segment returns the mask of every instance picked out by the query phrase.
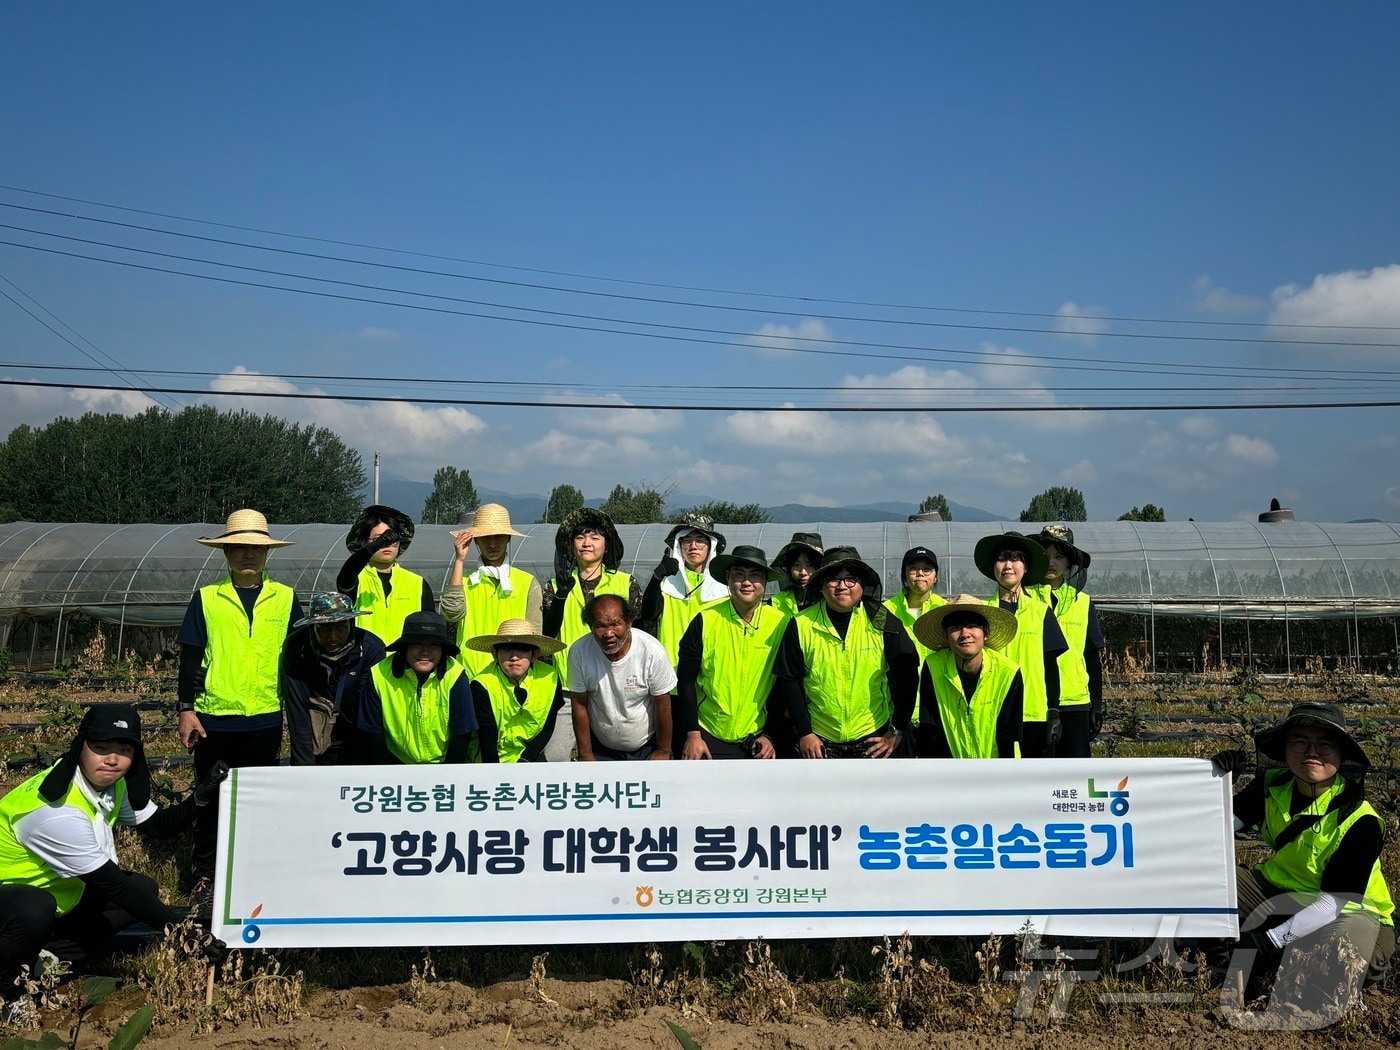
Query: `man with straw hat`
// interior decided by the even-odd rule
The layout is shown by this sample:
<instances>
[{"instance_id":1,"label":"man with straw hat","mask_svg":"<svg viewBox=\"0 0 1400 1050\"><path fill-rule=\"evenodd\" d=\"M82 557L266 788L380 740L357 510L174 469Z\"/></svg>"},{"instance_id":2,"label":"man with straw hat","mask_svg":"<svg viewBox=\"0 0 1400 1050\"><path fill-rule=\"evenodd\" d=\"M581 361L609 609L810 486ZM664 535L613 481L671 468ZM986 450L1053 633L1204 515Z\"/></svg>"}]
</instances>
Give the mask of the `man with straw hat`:
<instances>
[{"instance_id":1,"label":"man with straw hat","mask_svg":"<svg viewBox=\"0 0 1400 1050\"><path fill-rule=\"evenodd\" d=\"M355 609L348 597L340 592L318 592L311 596L308 614L293 624L282 651L281 676L292 765L361 765L365 755L357 724L360 691L371 669L385 657L385 647L376 635L356 625L355 620L368 614Z\"/></svg>"},{"instance_id":2,"label":"man with straw hat","mask_svg":"<svg viewBox=\"0 0 1400 1050\"><path fill-rule=\"evenodd\" d=\"M486 763L546 762L545 750L551 738L565 698L554 666L537 658L551 656L563 649L562 643L539 634L533 622L514 617L501 622L495 634L475 636L466 642L468 650L493 657L490 666L474 676L471 685L477 719L480 759Z\"/></svg>"},{"instance_id":3,"label":"man with straw hat","mask_svg":"<svg viewBox=\"0 0 1400 1050\"><path fill-rule=\"evenodd\" d=\"M264 570L269 550L292 545L290 541L272 539L264 514L248 508L232 512L221 535L197 539L200 544L223 551L229 573L217 582L200 588L191 599L177 638L181 651L177 696L178 730L181 743L193 752L196 780L203 780L221 760L231 767L276 765L281 745L283 716L279 684L279 659L287 634L303 613L290 587L272 580ZM192 867L196 881L213 878L217 832L217 805L201 808L194 823Z\"/></svg>"},{"instance_id":4,"label":"man with straw hat","mask_svg":"<svg viewBox=\"0 0 1400 1050\"><path fill-rule=\"evenodd\" d=\"M714 529L712 520L709 516L687 513L666 537L664 554L644 592L639 620L645 626L655 626L654 632L675 665L680 641L695 615L704 607L724 601L728 595L722 581L716 580L708 571L710 562L725 551L726 538Z\"/></svg>"},{"instance_id":5,"label":"man with straw hat","mask_svg":"<svg viewBox=\"0 0 1400 1050\"><path fill-rule=\"evenodd\" d=\"M489 652L476 651L466 642L473 637L483 637L505 620L520 618L539 625L542 612L541 588L535 577L511 564L509 551L511 537L525 537L513 528L507 507L489 502L477 508L469 528L453 532L454 561L441 601L441 612L450 624L456 624L459 645L464 646L462 661L473 677L493 665ZM464 578L464 562L474 540L480 555L480 567Z\"/></svg>"},{"instance_id":6,"label":"man with straw hat","mask_svg":"<svg viewBox=\"0 0 1400 1050\"><path fill-rule=\"evenodd\" d=\"M1021 752L1025 758L1055 757L1055 745L1061 735L1058 657L1069 648L1052 608L1028 594L1025 588L1044 582L1048 561L1044 549L1033 539L1014 532L984 536L974 547L974 562L983 575L996 582L999 592L986 602L1016 616L1018 626L1014 641L1004 653L1021 667L1024 687L1024 727Z\"/></svg>"},{"instance_id":7,"label":"man with straw hat","mask_svg":"<svg viewBox=\"0 0 1400 1050\"><path fill-rule=\"evenodd\" d=\"M1017 617L966 593L923 615L913 625L914 636L929 652L920 674L919 719L915 732L917 756L931 758L1019 758L1023 721L1023 680L1018 666L1001 654L1016 636Z\"/></svg>"},{"instance_id":8,"label":"man with straw hat","mask_svg":"<svg viewBox=\"0 0 1400 1050\"><path fill-rule=\"evenodd\" d=\"M368 760L375 764L467 763L471 758L472 735L478 726L466 670L457 658L460 651L444 618L434 611L412 612L406 619L401 636L385 648L391 655L373 667L361 699L358 728L368 736Z\"/></svg>"},{"instance_id":9,"label":"man with straw hat","mask_svg":"<svg viewBox=\"0 0 1400 1050\"><path fill-rule=\"evenodd\" d=\"M790 617L763 601L767 583L783 574L767 564L765 552L756 546L738 545L731 554L721 554L709 562L709 576L726 584L729 599L705 606L692 620L680 643L675 729L682 742L682 759L775 758L776 752L770 724L770 703L776 678L773 667L779 643Z\"/></svg>"},{"instance_id":10,"label":"man with straw hat","mask_svg":"<svg viewBox=\"0 0 1400 1050\"><path fill-rule=\"evenodd\" d=\"M399 510L383 505L372 505L364 508L346 535L345 545L350 554L337 574L336 589L348 596L358 609L368 614L360 625L386 643L398 637L407 616L415 611L436 610L432 588L423 577L402 567L398 562L410 547L415 530L413 521Z\"/></svg>"},{"instance_id":11,"label":"man with straw hat","mask_svg":"<svg viewBox=\"0 0 1400 1050\"><path fill-rule=\"evenodd\" d=\"M1060 688L1059 712L1064 733L1055 748L1058 757L1090 757L1090 743L1097 737L1103 722L1103 681L1101 652L1106 647L1096 607L1083 588L1091 558L1089 553L1075 546L1073 532L1067 525L1047 525L1036 538L1047 555L1046 583L1026 588L1026 593L1051 607L1068 643L1068 649L1058 657Z\"/></svg>"},{"instance_id":12,"label":"man with straw hat","mask_svg":"<svg viewBox=\"0 0 1400 1050\"><path fill-rule=\"evenodd\" d=\"M915 701L918 667L914 646L900 621L880 604L881 579L852 546L827 549L807 588L821 598L790 621L783 635L775 665L781 700L788 708L801 758L889 758L905 744Z\"/></svg>"},{"instance_id":13,"label":"man with straw hat","mask_svg":"<svg viewBox=\"0 0 1400 1050\"><path fill-rule=\"evenodd\" d=\"M1365 983L1374 984L1384 976L1395 947L1394 904L1380 865L1385 830L1378 812L1365 798L1364 781L1369 759L1348 729L1346 717L1336 705L1324 702L1295 703L1285 720L1254 735L1258 754L1286 768L1264 768L1232 799L1236 831L1255 827L1274 855L1254 866L1237 869L1238 901L1243 947L1256 948L1263 962L1277 964L1289 944L1303 949L1326 943L1349 942L1355 958L1364 961ZM1249 769L1249 756L1243 751L1224 751L1211 759L1218 772L1238 775Z\"/></svg>"}]
</instances>

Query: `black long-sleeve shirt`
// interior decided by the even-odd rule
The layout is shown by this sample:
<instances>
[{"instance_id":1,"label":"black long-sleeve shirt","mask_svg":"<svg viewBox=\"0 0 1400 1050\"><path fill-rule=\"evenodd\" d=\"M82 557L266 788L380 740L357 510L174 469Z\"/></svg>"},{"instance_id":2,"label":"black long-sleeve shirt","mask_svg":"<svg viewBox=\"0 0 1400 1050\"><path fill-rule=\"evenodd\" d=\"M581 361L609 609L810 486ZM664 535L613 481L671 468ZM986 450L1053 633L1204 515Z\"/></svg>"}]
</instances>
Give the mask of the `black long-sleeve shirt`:
<instances>
[{"instance_id":1,"label":"black long-sleeve shirt","mask_svg":"<svg viewBox=\"0 0 1400 1050\"><path fill-rule=\"evenodd\" d=\"M348 596L353 603L357 599L360 573L369 563L373 553L363 547L360 551L352 552L343 564L337 575L336 584L337 590ZM423 591L420 609L424 611L432 611L436 609L434 593L426 578L423 578ZM392 591L391 574L387 572L380 572L380 579L386 598Z\"/></svg>"},{"instance_id":2,"label":"black long-sleeve shirt","mask_svg":"<svg viewBox=\"0 0 1400 1050\"><path fill-rule=\"evenodd\" d=\"M915 751L919 758L949 758L953 757L931 675L926 662L921 671L919 691L919 723L915 731ZM1022 676L1018 670L999 711L995 731L997 758L1017 758L1016 746L1022 737L1022 722L1024 714L1024 686ZM959 671L959 676L964 696L970 698L975 692L981 673Z\"/></svg>"},{"instance_id":3,"label":"black long-sleeve shirt","mask_svg":"<svg viewBox=\"0 0 1400 1050\"><path fill-rule=\"evenodd\" d=\"M480 758L483 763L499 763L499 729L490 695L479 681L473 680L470 685L476 716ZM558 684L548 713L539 730L525 745L519 760L523 762L536 762L544 760L544 753L553 736L558 715L565 702L562 684ZM528 697L523 687L515 687L514 692L517 701L523 705Z\"/></svg>"}]
</instances>

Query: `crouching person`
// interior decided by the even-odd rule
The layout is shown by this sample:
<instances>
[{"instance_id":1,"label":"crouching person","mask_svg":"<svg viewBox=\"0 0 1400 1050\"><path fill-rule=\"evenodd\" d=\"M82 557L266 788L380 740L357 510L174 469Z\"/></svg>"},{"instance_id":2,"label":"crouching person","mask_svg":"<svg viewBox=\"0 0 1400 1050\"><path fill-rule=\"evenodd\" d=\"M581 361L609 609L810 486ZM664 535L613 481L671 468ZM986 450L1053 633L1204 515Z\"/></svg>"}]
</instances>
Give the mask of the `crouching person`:
<instances>
[{"instance_id":1,"label":"crouching person","mask_svg":"<svg viewBox=\"0 0 1400 1050\"><path fill-rule=\"evenodd\" d=\"M480 760L485 763L546 762L544 751L550 741L565 698L555 668L538 658L552 656L565 648L562 643L539 634L533 622L515 617L501 622L496 634L476 636L465 642L468 650L491 655L494 661L470 682L477 722Z\"/></svg>"},{"instance_id":2,"label":"crouching person","mask_svg":"<svg viewBox=\"0 0 1400 1050\"><path fill-rule=\"evenodd\" d=\"M26 964L32 969L42 948L72 963L100 954L121 930L142 921L156 930L185 919L188 909L163 904L154 879L119 867L112 830L117 824L134 826L140 833L165 838L191 825L197 809L210 803L229 768L219 761L186 801L165 809L150 801L150 779L140 735L140 717L133 704L103 703L89 707L67 754L50 768L25 781L0 800L0 998L14 998L13 982Z\"/></svg>"},{"instance_id":3,"label":"crouching person","mask_svg":"<svg viewBox=\"0 0 1400 1050\"><path fill-rule=\"evenodd\" d=\"M461 650L450 637L447 621L437 612L415 612L405 619L401 636L386 647L391 655L373 667L360 702L360 729L365 735L370 764L409 764L464 763L470 761L472 736L477 727L469 682L462 664L456 658Z\"/></svg>"}]
</instances>

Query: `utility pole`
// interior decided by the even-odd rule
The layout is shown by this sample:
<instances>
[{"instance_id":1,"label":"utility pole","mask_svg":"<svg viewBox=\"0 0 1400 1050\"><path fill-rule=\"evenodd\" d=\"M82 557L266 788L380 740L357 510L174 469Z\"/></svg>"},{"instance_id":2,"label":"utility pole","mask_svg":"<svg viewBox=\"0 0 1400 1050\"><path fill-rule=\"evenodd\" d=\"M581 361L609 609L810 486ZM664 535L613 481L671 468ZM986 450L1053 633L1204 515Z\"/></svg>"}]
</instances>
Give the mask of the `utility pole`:
<instances>
[{"instance_id":1,"label":"utility pole","mask_svg":"<svg viewBox=\"0 0 1400 1050\"><path fill-rule=\"evenodd\" d=\"M374 453L373 468L373 496L372 503L378 505L380 501L380 452L376 450Z\"/></svg>"}]
</instances>

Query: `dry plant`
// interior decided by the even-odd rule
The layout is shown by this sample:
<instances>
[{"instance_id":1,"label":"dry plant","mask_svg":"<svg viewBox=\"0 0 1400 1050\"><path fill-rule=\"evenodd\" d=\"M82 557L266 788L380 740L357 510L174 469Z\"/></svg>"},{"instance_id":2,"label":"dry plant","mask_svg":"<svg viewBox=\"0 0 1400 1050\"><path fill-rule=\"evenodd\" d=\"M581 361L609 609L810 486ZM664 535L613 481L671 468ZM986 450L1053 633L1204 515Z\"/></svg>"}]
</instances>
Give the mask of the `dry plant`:
<instances>
[{"instance_id":1,"label":"dry plant","mask_svg":"<svg viewBox=\"0 0 1400 1050\"><path fill-rule=\"evenodd\" d=\"M429 985L437 979L436 968L430 951L425 948L419 960L412 964L408 986L408 999L411 1004L420 1008L426 1005L429 993Z\"/></svg>"},{"instance_id":2,"label":"dry plant","mask_svg":"<svg viewBox=\"0 0 1400 1050\"><path fill-rule=\"evenodd\" d=\"M726 1012L733 1020L743 1023L756 1023L765 1021L788 1022L795 1017L799 990L773 959L770 945L761 940L748 942L744 948L744 962L737 974L737 980Z\"/></svg>"},{"instance_id":3,"label":"dry plant","mask_svg":"<svg viewBox=\"0 0 1400 1050\"><path fill-rule=\"evenodd\" d=\"M528 982L530 996L542 1004L553 1006L559 1006L558 1002L550 997L545 990L544 983L547 975L545 963L550 953L546 952L533 956Z\"/></svg>"},{"instance_id":4,"label":"dry plant","mask_svg":"<svg viewBox=\"0 0 1400 1050\"><path fill-rule=\"evenodd\" d=\"M877 984L877 1001L882 1021L886 1026L912 1029L927 1026L939 1029L952 1025L962 1026L975 1014L976 998L952 979L946 967L915 955L912 939L906 932L894 943L886 936L882 944L872 947L872 954L883 957Z\"/></svg>"}]
</instances>

